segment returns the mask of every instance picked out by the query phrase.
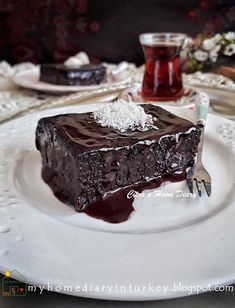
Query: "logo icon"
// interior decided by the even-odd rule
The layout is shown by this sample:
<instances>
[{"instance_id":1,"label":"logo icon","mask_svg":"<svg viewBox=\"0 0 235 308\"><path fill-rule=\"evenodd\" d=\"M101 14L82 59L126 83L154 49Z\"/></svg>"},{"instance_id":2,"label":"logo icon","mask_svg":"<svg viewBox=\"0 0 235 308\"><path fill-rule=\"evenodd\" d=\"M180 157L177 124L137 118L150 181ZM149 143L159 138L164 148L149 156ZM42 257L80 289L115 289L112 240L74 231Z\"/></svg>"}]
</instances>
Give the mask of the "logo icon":
<instances>
[{"instance_id":1,"label":"logo icon","mask_svg":"<svg viewBox=\"0 0 235 308\"><path fill-rule=\"evenodd\" d=\"M11 270L13 271L9 271L5 272L4 277L2 280L2 296L25 296L27 293L27 286L26 282L27 282L26 278L17 271L15 270ZM12 278L13 275L15 279Z\"/></svg>"}]
</instances>

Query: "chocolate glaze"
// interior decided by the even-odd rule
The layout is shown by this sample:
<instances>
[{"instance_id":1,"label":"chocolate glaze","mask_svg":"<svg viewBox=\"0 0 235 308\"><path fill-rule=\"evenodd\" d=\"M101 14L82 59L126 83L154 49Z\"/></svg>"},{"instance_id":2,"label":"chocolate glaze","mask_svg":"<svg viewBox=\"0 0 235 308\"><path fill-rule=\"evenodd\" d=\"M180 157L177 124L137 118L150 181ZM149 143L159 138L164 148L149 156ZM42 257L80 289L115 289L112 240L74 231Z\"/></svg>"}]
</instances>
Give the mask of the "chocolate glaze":
<instances>
[{"instance_id":1,"label":"chocolate glaze","mask_svg":"<svg viewBox=\"0 0 235 308\"><path fill-rule=\"evenodd\" d=\"M82 65L78 67L73 67L62 64L42 64L40 67L40 81L41 81L53 84L62 85L71 85L69 86L78 85L89 85L98 84L106 82L106 69L103 65L95 64L90 64Z\"/></svg>"},{"instance_id":2,"label":"chocolate glaze","mask_svg":"<svg viewBox=\"0 0 235 308\"><path fill-rule=\"evenodd\" d=\"M101 200L96 202L90 206L87 207L84 212L90 216L96 218L101 219L110 223L120 223L126 221L134 210L133 204L134 200L134 197L130 198L127 198L127 194L132 190L140 193L146 190L155 189L161 186L162 183L166 181L174 182L183 181L186 177L186 173L182 172L181 174L165 175L154 180L147 182L142 182L135 184L123 189L121 189L113 193L109 193Z\"/></svg>"},{"instance_id":3,"label":"chocolate glaze","mask_svg":"<svg viewBox=\"0 0 235 308\"><path fill-rule=\"evenodd\" d=\"M170 177L177 172L182 172L194 164L194 160L200 138L200 130L190 122L180 118L158 107L151 105L143 105L145 111L156 117L154 124L160 130L152 129L144 132L136 131L129 131L125 133L99 125L94 120L91 113L60 115L41 119L36 130L36 147L41 152L42 160L42 176L44 180L51 188L56 196L65 203L72 206L78 211L84 211L88 214L112 222L120 222L126 220L133 210L132 201L125 198L128 189L135 186L137 191L151 187L156 189L166 177ZM119 189L115 194L109 194L109 192ZM150 182L149 179L158 179Z\"/></svg>"},{"instance_id":4,"label":"chocolate glaze","mask_svg":"<svg viewBox=\"0 0 235 308\"><path fill-rule=\"evenodd\" d=\"M153 125L157 126L160 130L152 129L143 132L137 131L128 131L123 133L117 130L107 127L103 127L95 121L91 113L58 115L59 116L50 117L50 121L55 128L59 129L64 138L71 143L76 144L78 153L90 152L92 150L99 150L102 148L117 148L132 145L144 140L155 140L157 141L162 137L166 135L173 135L186 132L191 128L195 127L191 122L181 118L159 107L149 104L147 105L142 105L146 113L153 115L157 119L153 121ZM44 118L39 121L39 123L44 122Z\"/></svg>"}]
</instances>

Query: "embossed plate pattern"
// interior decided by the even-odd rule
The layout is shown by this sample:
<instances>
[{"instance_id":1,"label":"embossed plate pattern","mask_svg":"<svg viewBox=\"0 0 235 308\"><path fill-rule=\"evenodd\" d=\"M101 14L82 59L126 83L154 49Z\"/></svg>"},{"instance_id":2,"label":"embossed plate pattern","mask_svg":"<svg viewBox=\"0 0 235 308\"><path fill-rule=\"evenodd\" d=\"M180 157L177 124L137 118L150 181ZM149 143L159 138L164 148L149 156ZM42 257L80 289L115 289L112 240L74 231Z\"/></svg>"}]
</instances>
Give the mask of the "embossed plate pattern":
<instances>
[{"instance_id":1,"label":"embossed plate pattern","mask_svg":"<svg viewBox=\"0 0 235 308\"><path fill-rule=\"evenodd\" d=\"M212 176L213 186L213 195L211 199L174 198L162 197L135 201L136 210L128 222L114 225L97 220L76 212L57 201L49 189L40 179L40 157L35 150L34 135L37 120L43 116L69 112L85 112L96 108L100 105L79 105L81 106L49 110L23 117L0 126L0 272L15 269L30 283L47 287L48 283L53 286L71 285L73 288L71 292L61 289L60 292L87 297L123 300L146 300L177 297L187 295L187 290L174 290L174 284L210 286L227 283L235 282L234 260L235 256L234 239L235 226L234 169L235 123L216 116L209 115L207 127L205 149L203 158ZM182 190L186 191L185 182L166 185L160 189L166 193ZM107 288L98 292L93 289L75 291L76 285L105 286ZM158 291L147 288L150 284L159 287L168 286L166 293L161 287ZM145 287L137 291L128 289L128 284ZM166 108L188 117L185 110ZM125 292L119 288L123 285L127 287ZM107 286L113 286L112 291L108 290Z\"/></svg>"}]
</instances>

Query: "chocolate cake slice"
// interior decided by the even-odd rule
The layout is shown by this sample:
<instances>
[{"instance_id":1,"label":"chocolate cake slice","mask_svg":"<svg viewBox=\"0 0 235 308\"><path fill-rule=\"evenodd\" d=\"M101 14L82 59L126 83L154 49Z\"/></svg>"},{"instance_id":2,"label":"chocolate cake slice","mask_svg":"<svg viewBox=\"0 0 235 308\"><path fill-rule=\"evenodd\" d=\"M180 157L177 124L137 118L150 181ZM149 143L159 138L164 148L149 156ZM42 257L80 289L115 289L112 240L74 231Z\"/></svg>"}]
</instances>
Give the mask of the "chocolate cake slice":
<instances>
[{"instance_id":1,"label":"chocolate cake slice","mask_svg":"<svg viewBox=\"0 0 235 308\"><path fill-rule=\"evenodd\" d=\"M175 174L183 172L194 163L200 136L200 130L190 122L175 115L157 106L147 104L142 106L144 111L152 120L151 125L142 129L131 128L126 130L110 127L98 121L93 113L73 114L67 114L44 118L39 121L36 132L36 147L41 152L42 160L42 176L44 180L48 184L59 199L72 206L78 211L82 211L93 206L97 202L102 199L109 193L141 183L146 183L157 180L166 174L168 178ZM102 110L101 115L106 111Z\"/></svg>"},{"instance_id":2,"label":"chocolate cake slice","mask_svg":"<svg viewBox=\"0 0 235 308\"><path fill-rule=\"evenodd\" d=\"M102 65L91 64L87 64L76 67L71 66L67 66L63 64L42 64L40 67L40 81L41 81L53 84L62 85L67 85L72 86L79 85L83 86L90 85L94 85L106 82L106 68Z\"/></svg>"}]
</instances>

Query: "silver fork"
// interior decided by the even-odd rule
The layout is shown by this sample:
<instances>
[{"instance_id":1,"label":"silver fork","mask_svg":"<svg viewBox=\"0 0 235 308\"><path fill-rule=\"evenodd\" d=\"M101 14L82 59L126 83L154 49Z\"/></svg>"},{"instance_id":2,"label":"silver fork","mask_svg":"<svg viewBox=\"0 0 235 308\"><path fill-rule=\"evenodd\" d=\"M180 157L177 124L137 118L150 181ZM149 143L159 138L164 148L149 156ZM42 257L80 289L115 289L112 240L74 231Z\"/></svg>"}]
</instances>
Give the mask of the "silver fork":
<instances>
[{"instance_id":1,"label":"silver fork","mask_svg":"<svg viewBox=\"0 0 235 308\"><path fill-rule=\"evenodd\" d=\"M202 195L202 186L204 185L208 197L212 196L211 195L211 179L210 175L203 165L202 160L202 153L204 137L204 133L207 115L208 112L209 102L208 96L204 93L201 93L201 99L197 106L197 124L199 127L201 132L200 141L198 148L197 161L195 165L189 170L187 174L186 179L190 192L193 193L193 185L195 180L198 192L198 193L201 198Z\"/></svg>"}]
</instances>

